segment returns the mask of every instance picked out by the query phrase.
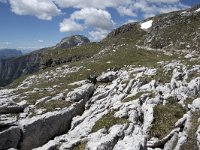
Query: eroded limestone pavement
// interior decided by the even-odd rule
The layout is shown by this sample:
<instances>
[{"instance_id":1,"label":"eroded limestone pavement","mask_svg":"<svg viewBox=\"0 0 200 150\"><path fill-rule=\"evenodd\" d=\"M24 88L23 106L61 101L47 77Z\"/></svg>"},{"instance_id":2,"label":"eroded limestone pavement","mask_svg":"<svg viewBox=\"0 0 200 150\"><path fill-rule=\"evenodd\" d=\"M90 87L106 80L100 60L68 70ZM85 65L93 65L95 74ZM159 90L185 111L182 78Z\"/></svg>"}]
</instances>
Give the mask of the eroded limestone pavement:
<instances>
[{"instance_id":1,"label":"eroded limestone pavement","mask_svg":"<svg viewBox=\"0 0 200 150\"><path fill-rule=\"evenodd\" d=\"M199 95L200 87L200 66L196 65L189 67L184 65L180 62L176 61L170 62L158 62L160 68L151 68L143 67L127 66L116 71L109 70L97 78L98 82L96 86L86 81L80 81L70 84L78 86L74 90L67 93L59 93L52 97L46 96L38 100L33 105L29 105L25 99L18 103L13 100L20 96L15 94L15 90L24 89L45 77L53 78L56 71L47 72L37 76L31 76L26 79L15 89L5 89L0 91L0 149L7 149L11 148L18 149L27 150L35 148L39 150L56 149L72 149L83 144L85 149L94 150L107 150L112 149L117 150L166 149L164 150L176 149L180 149L187 141L192 123L192 118L194 113L199 111L200 107L200 99ZM157 105L168 105L170 96L184 108L186 113L174 124L174 128L163 138L150 137L151 128L154 123L154 110ZM39 103L54 100L58 100L64 97L65 101L72 102L71 106L50 112L44 112L41 108L34 116L29 109L34 109ZM111 113L116 120L120 119L127 120L121 123L113 124L108 128L101 127L96 131L93 130L94 126L102 118ZM161 76L155 79L153 78L160 70L161 67L164 74L169 76L170 80L164 83L160 81ZM70 72L75 72L80 69L76 67L72 68L65 66L56 70L59 72L66 71L62 75L70 74ZM195 142L200 149L200 125L196 130ZM193 99L189 105L184 102L189 98ZM34 89L30 92L38 91L38 89ZM55 87L47 90L53 91ZM61 74L57 73L58 77Z\"/></svg>"}]
</instances>

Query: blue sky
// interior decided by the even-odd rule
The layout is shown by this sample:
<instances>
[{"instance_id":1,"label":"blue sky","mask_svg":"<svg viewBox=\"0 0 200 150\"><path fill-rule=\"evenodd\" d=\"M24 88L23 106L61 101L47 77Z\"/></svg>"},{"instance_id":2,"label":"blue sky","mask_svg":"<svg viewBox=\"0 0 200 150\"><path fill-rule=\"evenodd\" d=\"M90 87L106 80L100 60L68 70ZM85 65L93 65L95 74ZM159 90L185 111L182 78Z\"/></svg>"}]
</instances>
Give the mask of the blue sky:
<instances>
[{"instance_id":1,"label":"blue sky","mask_svg":"<svg viewBox=\"0 0 200 150\"><path fill-rule=\"evenodd\" d=\"M200 0L92 0L23 0L0 0L0 49L5 48L13 48L27 50L35 50L44 47L52 46L59 42L63 37L75 34L82 34L88 37L93 41L98 41L105 37L113 29L126 23L141 20L158 14L187 8L200 3Z\"/></svg>"}]
</instances>

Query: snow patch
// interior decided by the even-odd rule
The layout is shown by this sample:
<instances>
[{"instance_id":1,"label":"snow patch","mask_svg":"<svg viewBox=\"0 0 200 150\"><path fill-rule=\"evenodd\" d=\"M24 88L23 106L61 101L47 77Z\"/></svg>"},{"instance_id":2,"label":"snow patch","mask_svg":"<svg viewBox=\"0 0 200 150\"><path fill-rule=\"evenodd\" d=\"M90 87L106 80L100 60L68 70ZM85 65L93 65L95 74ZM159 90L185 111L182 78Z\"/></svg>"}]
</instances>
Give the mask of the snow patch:
<instances>
[{"instance_id":1,"label":"snow patch","mask_svg":"<svg viewBox=\"0 0 200 150\"><path fill-rule=\"evenodd\" d=\"M141 24L141 29L147 30L147 29L151 28L153 21L154 20L150 20L148 21L147 21Z\"/></svg>"},{"instance_id":2,"label":"snow patch","mask_svg":"<svg viewBox=\"0 0 200 150\"><path fill-rule=\"evenodd\" d=\"M195 12L200 12L200 8L199 7L196 11L195 9Z\"/></svg>"}]
</instances>

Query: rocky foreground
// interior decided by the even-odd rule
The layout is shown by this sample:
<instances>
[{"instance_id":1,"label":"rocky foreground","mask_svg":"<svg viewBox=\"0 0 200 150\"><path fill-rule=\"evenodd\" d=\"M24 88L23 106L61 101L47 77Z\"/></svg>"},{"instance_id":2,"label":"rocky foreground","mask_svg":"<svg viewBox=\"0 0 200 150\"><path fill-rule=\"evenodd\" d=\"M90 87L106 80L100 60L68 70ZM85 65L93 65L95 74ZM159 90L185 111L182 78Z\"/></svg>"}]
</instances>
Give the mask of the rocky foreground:
<instances>
[{"instance_id":1,"label":"rocky foreground","mask_svg":"<svg viewBox=\"0 0 200 150\"><path fill-rule=\"evenodd\" d=\"M7 149L12 148L25 150L34 149L73 149L78 148L94 150L105 149L112 149L116 150L129 149L163 149L167 150L174 149L182 149L191 140L190 136L194 136L194 143L196 148L200 149L200 134L199 136L200 127L198 121L199 115L196 119L194 114L199 113L200 105L200 99L199 95L200 87L200 65L194 65L189 67L184 65L180 62L175 60L171 62L158 62L161 68L154 68L127 66L118 70L109 70L97 78L97 84L95 85L86 80L79 81L71 84L76 86L72 91L62 90L66 92L59 93L54 96L45 95L44 97L37 100L31 106L27 101L26 96L22 97L17 91L26 89L32 84L36 84L40 79L48 81L56 77L64 75L65 69L67 74L78 71L79 68L75 67L71 68L65 65L52 71L37 75L28 77L15 89L5 89L0 91L0 149ZM62 101L69 102L69 106L58 108L53 111L48 111L43 108L36 107L41 103L46 103L50 101ZM160 106L164 111L166 108L173 107L167 114L172 113L171 119L164 115L160 117L165 117L164 122L160 122L159 113L166 113L164 112L158 112ZM26 92L26 94L47 90L51 94L58 85L51 88L42 89L36 89ZM161 133L157 133L156 128L162 127L165 122L170 122L170 126L166 129L162 128L159 129ZM159 72L162 67L162 75L155 77ZM21 102L16 102L17 97L21 99ZM194 135L189 132L195 129ZM162 136L162 130L167 131ZM62 70L63 74L57 73ZM173 111L178 114L173 115Z\"/></svg>"}]
</instances>

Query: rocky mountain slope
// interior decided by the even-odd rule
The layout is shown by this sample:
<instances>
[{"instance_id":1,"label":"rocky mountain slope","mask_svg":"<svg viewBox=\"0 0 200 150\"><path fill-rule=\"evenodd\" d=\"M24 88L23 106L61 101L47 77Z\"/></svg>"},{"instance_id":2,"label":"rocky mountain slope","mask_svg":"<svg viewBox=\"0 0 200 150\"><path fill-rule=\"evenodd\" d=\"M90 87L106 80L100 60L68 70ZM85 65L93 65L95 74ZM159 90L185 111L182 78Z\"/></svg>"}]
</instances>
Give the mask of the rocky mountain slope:
<instances>
[{"instance_id":1,"label":"rocky mountain slope","mask_svg":"<svg viewBox=\"0 0 200 150\"><path fill-rule=\"evenodd\" d=\"M197 46L199 39L190 41L190 46L180 47L179 42L180 38L172 38L180 34L175 32L171 35L173 46L161 44L157 44L153 47L153 39L146 43L145 41L156 38L165 39L162 35L154 34L155 20L158 18L162 19L175 15L180 16L184 13L200 15L200 7L195 7L187 10L166 14L145 20L141 22L125 25L113 31L101 43L92 43L67 49L49 49L41 52L43 64L43 69L38 69L38 72L20 78L8 86L0 90L0 149L6 149L13 148L21 150L37 149L40 150L64 149L73 150L143 150L169 150L173 149L180 150L193 150L200 149L200 126L199 122L200 114L200 59L199 50ZM196 27L195 35L191 34L193 39L199 31ZM72 60L60 63L67 58ZM191 25L185 24L189 30ZM188 36L193 31L188 30ZM164 27L160 32L165 31ZM199 29L200 24L196 24Z\"/></svg>"},{"instance_id":2,"label":"rocky mountain slope","mask_svg":"<svg viewBox=\"0 0 200 150\"><path fill-rule=\"evenodd\" d=\"M124 33L125 34L128 32L133 33L133 35L130 35L131 37L136 35L137 36L139 36L135 32L139 30L141 30L140 26L143 22L144 23L142 28L147 32L143 32L142 36L138 37L137 45L142 46L158 49L179 50L191 49L200 51L199 50L200 40L200 29L199 25L200 19L199 6L196 6L196 7L182 11L173 12L166 14L162 14L158 16L150 18L147 19L141 22L127 24L115 30L109 34L105 40L108 40L114 38L122 38ZM148 22L149 24L151 26L148 26Z\"/></svg>"},{"instance_id":3,"label":"rocky mountain slope","mask_svg":"<svg viewBox=\"0 0 200 150\"><path fill-rule=\"evenodd\" d=\"M84 45L85 44L90 43L90 40L88 38L81 35L76 35L68 37L62 39L54 48L70 48L76 46Z\"/></svg>"},{"instance_id":4,"label":"rocky mountain slope","mask_svg":"<svg viewBox=\"0 0 200 150\"><path fill-rule=\"evenodd\" d=\"M22 52L18 50L12 49L0 49L0 59L11 58L9 57L14 57L22 55Z\"/></svg>"},{"instance_id":5,"label":"rocky mountain slope","mask_svg":"<svg viewBox=\"0 0 200 150\"><path fill-rule=\"evenodd\" d=\"M32 54L28 55L25 55L20 57L16 57L5 59L0 60L0 86L3 86L8 84L15 79L16 79L22 75L24 75L28 74L33 73L39 70L39 64L41 60L41 58L39 54Z\"/></svg>"},{"instance_id":6,"label":"rocky mountain slope","mask_svg":"<svg viewBox=\"0 0 200 150\"><path fill-rule=\"evenodd\" d=\"M59 53L60 49L62 49L66 50L66 48L71 48L76 46L80 46L86 44L90 42L86 37L78 35L74 35L76 36L72 36L62 39L60 43L59 43L54 47L42 49L32 53L15 58L10 58L2 60L0 60L0 86L4 86L7 85L13 81L21 76L37 72L41 69L43 69L57 65L68 62L79 60L81 56L77 55L69 56L69 57L65 55L65 58L61 58L57 59L53 56L48 54L50 50L49 49L53 50Z\"/></svg>"}]
</instances>

